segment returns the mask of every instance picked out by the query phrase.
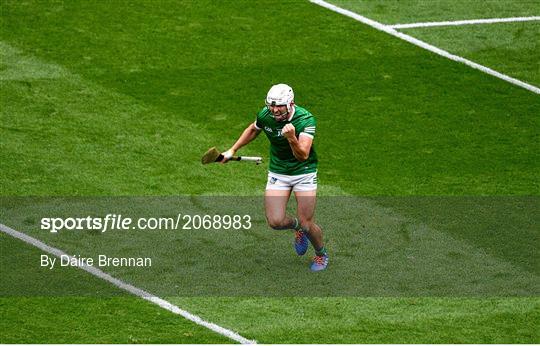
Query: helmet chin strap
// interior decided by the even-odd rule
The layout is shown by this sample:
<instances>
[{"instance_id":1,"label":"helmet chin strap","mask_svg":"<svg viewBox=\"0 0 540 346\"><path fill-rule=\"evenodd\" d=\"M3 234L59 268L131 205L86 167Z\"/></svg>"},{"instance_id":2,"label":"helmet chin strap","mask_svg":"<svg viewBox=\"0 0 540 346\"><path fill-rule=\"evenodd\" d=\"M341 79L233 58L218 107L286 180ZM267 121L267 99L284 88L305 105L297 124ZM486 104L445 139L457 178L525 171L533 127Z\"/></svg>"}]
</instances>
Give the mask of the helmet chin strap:
<instances>
[{"instance_id":1,"label":"helmet chin strap","mask_svg":"<svg viewBox=\"0 0 540 346\"><path fill-rule=\"evenodd\" d=\"M274 118L278 121L282 121L286 120L289 113L288 109L287 111L282 112L279 114L278 115L274 115ZM279 120L276 118L280 118Z\"/></svg>"},{"instance_id":2,"label":"helmet chin strap","mask_svg":"<svg viewBox=\"0 0 540 346\"><path fill-rule=\"evenodd\" d=\"M277 121L281 121L285 119L286 119L286 117L289 113L289 109L288 108L290 107L287 107L287 109L283 111L278 113L279 114L275 114L272 112L273 117L277 120L278 117L279 118L284 117L285 115L285 118L281 120L279 120Z\"/></svg>"},{"instance_id":3,"label":"helmet chin strap","mask_svg":"<svg viewBox=\"0 0 540 346\"><path fill-rule=\"evenodd\" d=\"M277 121L282 121L286 120L291 112L292 112L294 103L290 102L292 103L285 105L288 107L286 107L287 109L281 112L276 115L272 112L272 114L274 118ZM276 118L282 118L282 117L284 118L279 120ZM267 107L269 107L268 105Z\"/></svg>"},{"instance_id":4,"label":"helmet chin strap","mask_svg":"<svg viewBox=\"0 0 540 346\"><path fill-rule=\"evenodd\" d=\"M290 117L291 117L294 112L294 102L292 102L287 105L287 108L286 116L285 120L286 120Z\"/></svg>"}]
</instances>

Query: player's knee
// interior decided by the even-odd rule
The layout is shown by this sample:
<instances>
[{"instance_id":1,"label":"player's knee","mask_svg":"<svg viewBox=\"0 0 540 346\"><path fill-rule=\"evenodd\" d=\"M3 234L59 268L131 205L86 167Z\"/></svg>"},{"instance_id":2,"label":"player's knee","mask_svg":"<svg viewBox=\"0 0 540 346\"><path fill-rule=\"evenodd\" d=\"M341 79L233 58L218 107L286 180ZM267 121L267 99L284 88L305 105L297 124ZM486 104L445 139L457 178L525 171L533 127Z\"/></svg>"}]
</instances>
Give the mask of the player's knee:
<instances>
[{"instance_id":1,"label":"player's knee","mask_svg":"<svg viewBox=\"0 0 540 346\"><path fill-rule=\"evenodd\" d=\"M278 218L272 217L267 217L267 222L269 226L270 227L275 230L282 230L283 228L283 220Z\"/></svg>"}]
</instances>

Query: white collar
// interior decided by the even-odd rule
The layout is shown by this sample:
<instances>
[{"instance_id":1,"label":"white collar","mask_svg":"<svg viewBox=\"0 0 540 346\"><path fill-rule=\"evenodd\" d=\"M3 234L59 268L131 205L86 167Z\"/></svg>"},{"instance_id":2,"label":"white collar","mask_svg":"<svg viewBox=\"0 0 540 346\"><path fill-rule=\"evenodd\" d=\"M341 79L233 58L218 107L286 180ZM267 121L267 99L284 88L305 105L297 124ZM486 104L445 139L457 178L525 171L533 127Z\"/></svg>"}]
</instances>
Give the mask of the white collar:
<instances>
[{"instance_id":1,"label":"white collar","mask_svg":"<svg viewBox=\"0 0 540 346\"><path fill-rule=\"evenodd\" d=\"M293 117L295 113L295 106L293 105L292 107L293 109L290 116L287 120L287 121L291 121L291 120Z\"/></svg>"}]
</instances>

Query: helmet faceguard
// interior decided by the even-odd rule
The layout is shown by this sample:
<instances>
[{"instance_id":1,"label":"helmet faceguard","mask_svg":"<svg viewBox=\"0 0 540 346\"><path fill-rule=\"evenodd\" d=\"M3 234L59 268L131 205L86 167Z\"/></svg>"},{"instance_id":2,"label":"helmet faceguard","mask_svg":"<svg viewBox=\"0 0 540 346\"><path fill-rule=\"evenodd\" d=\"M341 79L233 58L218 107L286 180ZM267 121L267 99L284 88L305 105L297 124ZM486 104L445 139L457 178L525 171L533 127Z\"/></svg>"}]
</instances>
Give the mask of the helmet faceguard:
<instances>
[{"instance_id":1,"label":"helmet faceguard","mask_svg":"<svg viewBox=\"0 0 540 346\"><path fill-rule=\"evenodd\" d=\"M266 106L270 109L271 106L287 106L287 114L281 114L281 116L291 114L293 109L294 99L294 94L293 89L289 86L285 84L278 84L271 87L267 94L266 101L265 99Z\"/></svg>"}]
</instances>

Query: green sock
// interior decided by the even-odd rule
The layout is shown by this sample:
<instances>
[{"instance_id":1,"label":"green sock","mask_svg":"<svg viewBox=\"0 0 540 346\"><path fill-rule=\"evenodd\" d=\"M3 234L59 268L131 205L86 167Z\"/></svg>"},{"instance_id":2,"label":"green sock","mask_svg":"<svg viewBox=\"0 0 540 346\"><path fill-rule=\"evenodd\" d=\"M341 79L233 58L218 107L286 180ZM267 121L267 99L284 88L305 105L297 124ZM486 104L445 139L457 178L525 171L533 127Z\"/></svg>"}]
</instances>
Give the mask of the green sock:
<instances>
[{"instance_id":1,"label":"green sock","mask_svg":"<svg viewBox=\"0 0 540 346\"><path fill-rule=\"evenodd\" d=\"M294 223L293 228L295 231L299 231L301 228L301 226L299 222L298 218L295 217L294 219Z\"/></svg>"},{"instance_id":2,"label":"green sock","mask_svg":"<svg viewBox=\"0 0 540 346\"><path fill-rule=\"evenodd\" d=\"M324 245L323 247L318 250L315 250L316 256L320 256L327 255L327 251Z\"/></svg>"}]
</instances>

